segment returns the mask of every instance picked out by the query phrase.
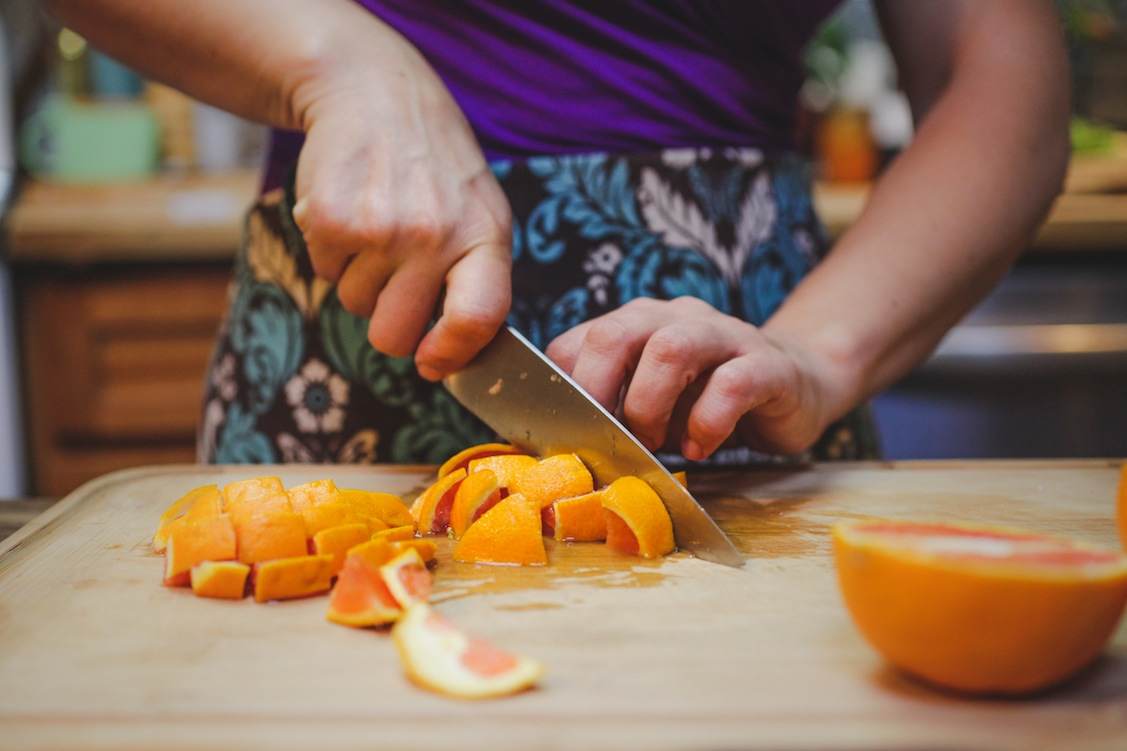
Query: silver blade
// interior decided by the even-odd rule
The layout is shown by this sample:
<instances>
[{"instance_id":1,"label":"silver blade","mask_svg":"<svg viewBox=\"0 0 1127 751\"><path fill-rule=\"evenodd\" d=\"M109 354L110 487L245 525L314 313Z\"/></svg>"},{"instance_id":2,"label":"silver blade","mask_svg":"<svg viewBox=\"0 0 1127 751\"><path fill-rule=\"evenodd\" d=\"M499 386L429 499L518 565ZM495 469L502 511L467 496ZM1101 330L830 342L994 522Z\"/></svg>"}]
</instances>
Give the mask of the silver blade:
<instances>
[{"instance_id":1,"label":"silver blade","mask_svg":"<svg viewBox=\"0 0 1127 751\"><path fill-rule=\"evenodd\" d=\"M672 518L677 545L703 559L732 566L743 566L743 556L692 496L620 422L515 330L505 327L468 367L446 378L444 383L457 400L503 437L531 453L545 456L573 451L583 460L601 485L625 475L635 475L648 482L661 497Z\"/></svg>"}]
</instances>

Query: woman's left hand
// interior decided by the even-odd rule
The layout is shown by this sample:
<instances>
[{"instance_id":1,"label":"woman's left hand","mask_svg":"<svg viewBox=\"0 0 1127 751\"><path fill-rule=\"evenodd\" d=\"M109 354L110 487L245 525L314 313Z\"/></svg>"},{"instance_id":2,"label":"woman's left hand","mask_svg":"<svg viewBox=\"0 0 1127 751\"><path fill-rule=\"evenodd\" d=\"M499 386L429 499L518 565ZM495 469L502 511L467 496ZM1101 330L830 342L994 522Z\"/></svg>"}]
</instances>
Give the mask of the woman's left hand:
<instances>
[{"instance_id":1,"label":"woman's left hand","mask_svg":"<svg viewBox=\"0 0 1127 751\"><path fill-rule=\"evenodd\" d=\"M797 453L810 447L829 423L828 391L822 379L828 374L814 360L813 355L791 341L720 312L697 298L684 297L669 301L637 299L615 311L582 324L558 337L549 346L546 353L609 410L618 412L638 438L651 450L678 445L685 458L698 461L713 453L734 431L750 448L775 453Z\"/></svg>"}]
</instances>

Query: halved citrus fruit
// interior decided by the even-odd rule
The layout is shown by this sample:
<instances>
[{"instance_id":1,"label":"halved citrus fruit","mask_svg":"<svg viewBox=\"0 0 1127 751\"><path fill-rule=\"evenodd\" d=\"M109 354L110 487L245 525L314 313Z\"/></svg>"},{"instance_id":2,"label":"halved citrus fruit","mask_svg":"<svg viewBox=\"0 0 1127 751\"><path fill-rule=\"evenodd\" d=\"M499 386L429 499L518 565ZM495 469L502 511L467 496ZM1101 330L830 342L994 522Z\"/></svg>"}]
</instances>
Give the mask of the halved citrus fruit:
<instances>
[{"instance_id":1,"label":"halved citrus fruit","mask_svg":"<svg viewBox=\"0 0 1127 751\"><path fill-rule=\"evenodd\" d=\"M272 559L296 557L308 553L305 526L301 516L291 511L274 511L259 513L246 513L232 518L238 542L238 560L244 563L253 564Z\"/></svg>"},{"instance_id":2,"label":"halved citrus fruit","mask_svg":"<svg viewBox=\"0 0 1127 751\"><path fill-rule=\"evenodd\" d=\"M404 608L427 599L431 591L433 581L432 576L419 552L413 548L406 548L394 558L380 567L380 574L396 602Z\"/></svg>"},{"instance_id":3,"label":"halved citrus fruit","mask_svg":"<svg viewBox=\"0 0 1127 751\"><path fill-rule=\"evenodd\" d=\"M189 520L216 516L222 513L222 502L220 492L216 485L209 485L193 489L169 506L161 516L152 544L154 552L160 553L164 551L171 528L176 524Z\"/></svg>"},{"instance_id":4,"label":"halved citrus fruit","mask_svg":"<svg viewBox=\"0 0 1127 751\"><path fill-rule=\"evenodd\" d=\"M454 558L458 562L519 565L546 565L547 557L542 538L540 508L520 494L514 494L509 496L479 518L466 532L455 549Z\"/></svg>"},{"instance_id":5,"label":"halved citrus fruit","mask_svg":"<svg viewBox=\"0 0 1127 751\"><path fill-rule=\"evenodd\" d=\"M544 533L559 541L588 542L606 540L607 530L603 504L603 491L595 491L578 497L558 500L542 509L542 521Z\"/></svg>"},{"instance_id":6,"label":"halved citrus fruit","mask_svg":"<svg viewBox=\"0 0 1127 751\"><path fill-rule=\"evenodd\" d=\"M499 455L471 460L468 466L468 473L471 474L486 470L493 472L497 479L499 487L510 490L516 476L537 464L537 459L531 456L520 454L511 455Z\"/></svg>"},{"instance_id":7,"label":"halved citrus fruit","mask_svg":"<svg viewBox=\"0 0 1127 751\"><path fill-rule=\"evenodd\" d=\"M340 489L341 500L359 516L379 519L387 528L414 524L414 520L407 506L399 497L389 493L351 489Z\"/></svg>"},{"instance_id":8,"label":"halved citrus fruit","mask_svg":"<svg viewBox=\"0 0 1127 751\"><path fill-rule=\"evenodd\" d=\"M195 595L202 597L226 599L242 599L245 594L247 578L251 568L247 565L236 561L203 561L192 568L190 575L191 587Z\"/></svg>"},{"instance_id":9,"label":"halved citrus fruit","mask_svg":"<svg viewBox=\"0 0 1127 751\"><path fill-rule=\"evenodd\" d=\"M397 553L409 549L414 549L423 561L428 564L436 560L437 552L437 545L433 541L425 539L409 539L411 540L395 541L391 543L392 549Z\"/></svg>"},{"instance_id":10,"label":"halved citrus fruit","mask_svg":"<svg viewBox=\"0 0 1127 751\"><path fill-rule=\"evenodd\" d=\"M603 491L602 499L605 515L607 545L618 552L650 558L661 557L673 551L675 546L672 522L664 505L657 493L645 482L638 477L626 476L616 480Z\"/></svg>"},{"instance_id":11,"label":"halved citrus fruit","mask_svg":"<svg viewBox=\"0 0 1127 751\"><path fill-rule=\"evenodd\" d=\"M334 573L332 555L306 555L267 561L256 565L254 575L254 597L256 602L300 598L329 591Z\"/></svg>"},{"instance_id":12,"label":"halved citrus fruit","mask_svg":"<svg viewBox=\"0 0 1127 751\"><path fill-rule=\"evenodd\" d=\"M458 486L466 477L466 470L461 468L441 477L417 498L410 509L420 534L444 534L449 526L450 513Z\"/></svg>"},{"instance_id":13,"label":"halved citrus fruit","mask_svg":"<svg viewBox=\"0 0 1127 751\"><path fill-rule=\"evenodd\" d=\"M509 487L511 492L521 494L542 508L559 499L582 495L593 491L593 479L588 469L575 454L559 454L542 459L534 465L516 474Z\"/></svg>"},{"instance_id":14,"label":"halved citrus fruit","mask_svg":"<svg viewBox=\"0 0 1127 751\"><path fill-rule=\"evenodd\" d=\"M456 698L481 699L513 694L531 687L541 679L544 671L540 663L505 652L482 640L469 637L436 613L426 603L419 603L406 610L392 630L392 635L407 676L415 683L427 689Z\"/></svg>"},{"instance_id":15,"label":"halved citrus fruit","mask_svg":"<svg viewBox=\"0 0 1127 751\"><path fill-rule=\"evenodd\" d=\"M175 526L169 535L165 552L164 585L169 586L185 586L189 584L191 568L204 561L221 561L235 558L237 549L235 531L230 519L226 514L215 517L201 519Z\"/></svg>"},{"instance_id":16,"label":"halved citrus fruit","mask_svg":"<svg viewBox=\"0 0 1127 751\"><path fill-rule=\"evenodd\" d=\"M467 448L455 454L442 464L438 471L439 478L458 469L468 469L469 463L473 460L488 457L523 453L520 449L509 444L497 443L486 443Z\"/></svg>"},{"instance_id":17,"label":"halved citrus fruit","mask_svg":"<svg viewBox=\"0 0 1127 751\"><path fill-rule=\"evenodd\" d=\"M832 534L839 583L852 619L869 642L891 663L934 684L972 693L1021 694L1043 689L1067 678L1096 658L1113 632L1127 602L1127 556L1061 538L1015 530L957 524L873 520L836 525Z\"/></svg>"},{"instance_id":18,"label":"halved citrus fruit","mask_svg":"<svg viewBox=\"0 0 1127 751\"><path fill-rule=\"evenodd\" d=\"M456 539L460 538L475 520L501 500L503 492L498 483L496 474L488 469L470 473L458 486L450 512L450 527Z\"/></svg>"},{"instance_id":19,"label":"halved citrus fruit","mask_svg":"<svg viewBox=\"0 0 1127 751\"><path fill-rule=\"evenodd\" d=\"M372 566L377 569L395 557L401 551L385 539L377 538L355 546L347 551L346 558L354 556L362 558Z\"/></svg>"},{"instance_id":20,"label":"halved citrus fruit","mask_svg":"<svg viewBox=\"0 0 1127 751\"><path fill-rule=\"evenodd\" d=\"M379 573L379 568L371 563L363 556L349 554L330 596L328 610L326 616L329 621L352 627L365 627L376 626L392 622L399 618L401 611Z\"/></svg>"},{"instance_id":21,"label":"halved citrus fruit","mask_svg":"<svg viewBox=\"0 0 1127 751\"><path fill-rule=\"evenodd\" d=\"M381 539L390 542L410 540L415 538L415 526L412 524L387 529L373 534L372 541Z\"/></svg>"},{"instance_id":22,"label":"halved citrus fruit","mask_svg":"<svg viewBox=\"0 0 1127 751\"><path fill-rule=\"evenodd\" d=\"M313 552L319 555L328 554L334 557L333 568L335 573L342 568L346 554L352 548L371 540L367 525L363 523L354 523L327 528L320 531L313 537L314 548Z\"/></svg>"},{"instance_id":23,"label":"halved citrus fruit","mask_svg":"<svg viewBox=\"0 0 1127 751\"><path fill-rule=\"evenodd\" d=\"M1117 497L1117 518L1120 541L1124 549L1127 550L1127 461L1121 466Z\"/></svg>"}]
</instances>

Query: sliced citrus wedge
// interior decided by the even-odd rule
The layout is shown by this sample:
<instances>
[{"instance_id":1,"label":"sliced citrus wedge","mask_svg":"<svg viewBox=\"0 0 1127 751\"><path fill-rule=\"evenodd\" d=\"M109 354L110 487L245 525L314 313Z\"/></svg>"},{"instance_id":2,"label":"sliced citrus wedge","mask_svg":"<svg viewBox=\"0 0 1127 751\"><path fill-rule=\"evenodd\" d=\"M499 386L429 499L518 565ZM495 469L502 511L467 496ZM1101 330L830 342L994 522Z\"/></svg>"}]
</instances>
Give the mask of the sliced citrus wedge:
<instances>
[{"instance_id":1,"label":"sliced citrus wedge","mask_svg":"<svg viewBox=\"0 0 1127 751\"><path fill-rule=\"evenodd\" d=\"M308 552L305 527L301 516L290 511L268 511L260 513L245 512L232 518L238 542L238 560L244 563L253 564L273 559L301 556Z\"/></svg>"},{"instance_id":2,"label":"sliced citrus wedge","mask_svg":"<svg viewBox=\"0 0 1127 751\"><path fill-rule=\"evenodd\" d=\"M431 592L433 579L423 559L415 548L411 547L401 551L391 560L380 567L380 574L396 602L402 607L407 607L417 602L425 601Z\"/></svg>"},{"instance_id":3,"label":"sliced citrus wedge","mask_svg":"<svg viewBox=\"0 0 1127 751\"><path fill-rule=\"evenodd\" d=\"M159 553L164 551L171 528L176 524L189 520L216 516L222 513L222 501L220 491L216 485L209 485L193 489L169 506L162 515L152 542L153 551Z\"/></svg>"},{"instance_id":4,"label":"sliced citrus wedge","mask_svg":"<svg viewBox=\"0 0 1127 751\"><path fill-rule=\"evenodd\" d=\"M934 684L973 693L1023 694L1059 683L1092 661L1112 634L1127 601L1127 556L1060 538L1029 532L970 525L872 520L838 525L833 530L834 553L840 587L852 618L866 639L891 663Z\"/></svg>"},{"instance_id":5,"label":"sliced citrus wedge","mask_svg":"<svg viewBox=\"0 0 1127 751\"><path fill-rule=\"evenodd\" d=\"M371 540L367 525L363 523L354 523L327 528L317 533L313 538L314 553L321 555L328 554L333 556L333 567L334 573L338 572L343 566L346 554L352 548Z\"/></svg>"},{"instance_id":6,"label":"sliced citrus wedge","mask_svg":"<svg viewBox=\"0 0 1127 751\"><path fill-rule=\"evenodd\" d=\"M378 519L388 528L407 525L414 525L414 520L406 504L397 496L388 493L351 489L340 489L341 500L356 514L361 517ZM373 528L372 532L378 531Z\"/></svg>"},{"instance_id":7,"label":"sliced citrus wedge","mask_svg":"<svg viewBox=\"0 0 1127 751\"><path fill-rule=\"evenodd\" d=\"M391 543L392 549L397 553L409 549L414 549L426 565L436 560L437 552L437 546L435 542L425 539L409 539L411 540L395 541Z\"/></svg>"},{"instance_id":8,"label":"sliced citrus wedge","mask_svg":"<svg viewBox=\"0 0 1127 751\"><path fill-rule=\"evenodd\" d=\"M401 611L379 572L379 568L368 561L365 556L349 554L330 595L327 619L338 624L354 627L371 627L393 622L399 618Z\"/></svg>"},{"instance_id":9,"label":"sliced citrus wedge","mask_svg":"<svg viewBox=\"0 0 1127 751\"><path fill-rule=\"evenodd\" d=\"M205 518L178 525L170 532L165 551L164 585L169 586L187 586L190 582L190 570L200 562L229 560L235 558L237 550L235 531L230 519L226 514L215 517Z\"/></svg>"},{"instance_id":10,"label":"sliced citrus wedge","mask_svg":"<svg viewBox=\"0 0 1127 751\"><path fill-rule=\"evenodd\" d=\"M413 524L392 528L372 534L372 541L382 539L389 542L410 540L415 538L415 528Z\"/></svg>"},{"instance_id":11,"label":"sliced citrus wedge","mask_svg":"<svg viewBox=\"0 0 1127 751\"><path fill-rule=\"evenodd\" d=\"M509 491L516 476L537 464L537 459L531 456L520 454L512 455L500 455L473 460L469 463L468 470L469 474L487 470L493 472L496 477L498 486Z\"/></svg>"},{"instance_id":12,"label":"sliced citrus wedge","mask_svg":"<svg viewBox=\"0 0 1127 751\"><path fill-rule=\"evenodd\" d=\"M602 541L606 539L607 529L603 505L603 491L596 491L577 497L558 500L542 509L542 521L544 533L559 541L586 542Z\"/></svg>"},{"instance_id":13,"label":"sliced citrus wedge","mask_svg":"<svg viewBox=\"0 0 1127 751\"><path fill-rule=\"evenodd\" d=\"M418 531L422 534L445 534L449 524L450 513L458 486L466 477L466 469L458 469L438 479L438 480L420 494L411 507L411 513L415 520Z\"/></svg>"},{"instance_id":14,"label":"sliced citrus wedge","mask_svg":"<svg viewBox=\"0 0 1127 751\"><path fill-rule=\"evenodd\" d=\"M455 561L471 563L522 565L544 565L548 562L541 531L540 508L517 493L509 496L479 518L466 532L455 549L454 556Z\"/></svg>"},{"instance_id":15,"label":"sliced citrus wedge","mask_svg":"<svg viewBox=\"0 0 1127 751\"><path fill-rule=\"evenodd\" d=\"M453 502L450 515L450 527L456 539L460 539L472 523L502 499L502 492L495 473L488 468L470 473L458 487Z\"/></svg>"},{"instance_id":16,"label":"sliced citrus wedge","mask_svg":"<svg viewBox=\"0 0 1127 751\"><path fill-rule=\"evenodd\" d=\"M523 453L520 449L509 444L497 443L486 443L467 448L455 454L442 464L438 471L439 478L460 469L467 469L472 460L489 457Z\"/></svg>"},{"instance_id":17,"label":"sliced citrus wedge","mask_svg":"<svg viewBox=\"0 0 1127 751\"><path fill-rule=\"evenodd\" d=\"M386 539L378 538L355 546L347 551L346 558L353 556L362 558L372 566L377 569L395 557L401 551Z\"/></svg>"},{"instance_id":18,"label":"sliced citrus wedge","mask_svg":"<svg viewBox=\"0 0 1127 751\"><path fill-rule=\"evenodd\" d=\"M546 506L559 499L577 496L592 492L593 488L593 479L587 468L575 454L559 454L544 459L516 474L509 486L510 492L521 494L541 508Z\"/></svg>"},{"instance_id":19,"label":"sliced citrus wedge","mask_svg":"<svg viewBox=\"0 0 1127 751\"><path fill-rule=\"evenodd\" d=\"M485 699L513 694L531 687L541 679L544 671L541 663L507 653L482 640L470 637L458 630L423 602L408 608L391 632L407 676L421 687L452 697L467 699Z\"/></svg>"},{"instance_id":20,"label":"sliced citrus wedge","mask_svg":"<svg viewBox=\"0 0 1127 751\"><path fill-rule=\"evenodd\" d=\"M190 580L193 593L200 597L227 599L241 599L245 596L247 578L251 568L248 565L234 561L204 561L191 568Z\"/></svg>"},{"instance_id":21,"label":"sliced citrus wedge","mask_svg":"<svg viewBox=\"0 0 1127 751\"><path fill-rule=\"evenodd\" d=\"M672 552L675 546L671 519L660 498L647 483L637 477L625 476L616 480L603 491L602 499L605 515L607 545L618 552L650 558L660 557Z\"/></svg>"},{"instance_id":22,"label":"sliced citrus wedge","mask_svg":"<svg viewBox=\"0 0 1127 751\"><path fill-rule=\"evenodd\" d=\"M301 598L329 591L333 575L333 555L306 555L288 558L272 560L256 564L254 575L254 597L256 602Z\"/></svg>"}]
</instances>

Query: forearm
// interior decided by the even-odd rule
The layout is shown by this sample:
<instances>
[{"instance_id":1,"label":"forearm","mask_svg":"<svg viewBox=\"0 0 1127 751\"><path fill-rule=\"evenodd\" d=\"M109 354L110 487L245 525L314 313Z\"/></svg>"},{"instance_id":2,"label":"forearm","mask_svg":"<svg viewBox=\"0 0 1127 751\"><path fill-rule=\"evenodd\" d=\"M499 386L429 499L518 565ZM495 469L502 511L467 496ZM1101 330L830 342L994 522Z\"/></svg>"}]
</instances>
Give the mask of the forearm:
<instances>
[{"instance_id":1,"label":"forearm","mask_svg":"<svg viewBox=\"0 0 1127 751\"><path fill-rule=\"evenodd\" d=\"M1031 52L1021 45L1000 43L989 34L996 29L988 22L969 32L957 55L951 79L918 130L916 139L878 182L861 217L766 325L764 330L801 343L825 375L827 420L835 418L863 399L903 375L932 351L947 330L994 286L1035 230L1059 190L1067 159L1067 86L1058 40L1037 38ZM1052 33L1041 25L1028 32L1034 36Z\"/></svg>"}]
</instances>

